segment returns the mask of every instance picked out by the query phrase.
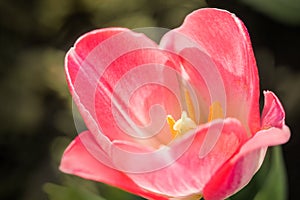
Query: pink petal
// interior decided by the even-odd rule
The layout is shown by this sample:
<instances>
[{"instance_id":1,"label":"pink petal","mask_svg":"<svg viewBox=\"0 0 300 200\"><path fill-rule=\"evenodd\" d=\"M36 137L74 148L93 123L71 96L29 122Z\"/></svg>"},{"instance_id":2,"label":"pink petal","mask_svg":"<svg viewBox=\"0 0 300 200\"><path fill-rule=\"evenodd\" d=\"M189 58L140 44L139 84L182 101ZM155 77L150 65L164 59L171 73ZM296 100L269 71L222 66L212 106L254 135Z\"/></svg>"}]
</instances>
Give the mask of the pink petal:
<instances>
[{"instance_id":1,"label":"pink petal","mask_svg":"<svg viewBox=\"0 0 300 200\"><path fill-rule=\"evenodd\" d=\"M205 200L215 200L224 199L230 196L238 191L246 185L251 179L260 167L262 163L268 146L273 146L277 145L282 144L288 141L290 136L290 131L288 127L284 125L281 129L273 127L266 130L262 130L258 132L248 141L244 144L237 154L233 157L221 167L219 171L214 175L204 189L203 193Z\"/></svg>"},{"instance_id":2,"label":"pink petal","mask_svg":"<svg viewBox=\"0 0 300 200\"><path fill-rule=\"evenodd\" d=\"M212 8L208 8L195 11L187 16L182 26L167 33L161 43L162 47L179 54L196 69L197 75L193 74L188 74L192 82L197 82L197 77L202 77L204 81L198 86L197 91L203 91L206 83L209 93L204 93L203 99L209 99L212 101L218 101L225 106L226 116L233 117L239 119L249 132L253 134L258 131L260 127L259 104L259 84L257 68L248 33L242 22L234 15L226 11Z\"/></svg>"},{"instance_id":3,"label":"pink petal","mask_svg":"<svg viewBox=\"0 0 300 200\"><path fill-rule=\"evenodd\" d=\"M138 140L150 142L154 142L151 137L158 141L155 146L159 145L163 143L168 143L171 138L165 136L171 136L168 129L163 130L166 125L166 115L171 113L175 117L179 117L181 112L179 83L176 75L176 71L173 63L168 60L172 57L160 50L147 48L149 49L141 49L127 53L119 57L113 62L109 66L101 78L106 85L98 90L95 97L96 100L95 105L98 122L102 128L105 134L112 131L112 124L114 121L120 130L113 131L121 131ZM113 88L114 90L111 95L102 94L105 88ZM105 103L110 100L109 104Z\"/></svg>"},{"instance_id":4,"label":"pink petal","mask_svg":"<svg viewBox=\"0 0 300 200\"><path fill-rule=\"evenodd\" d=\"M123 173L107 166L100 162L87 150L85 145L81 141L81 137L85 140L89 140L88 142L98 147L99 148L98 144L92 139L93 137L89 131L87 131L80 134L67 148L64 153L61 161L60 170L67 173L79 176L83 178L105 183L122 189L137 195L139 195L149 199L160 200L167 200L168 198L156 195L145 190L141 188L137 185L127 176Z\"/></svg>"},{"instance_id":5,"label":"pink petal","mask_svg":"<svg viewBox=\"0 0 300 200\"><path fill-rule=\"evenodd\" d=\"M264 91L265 101L264 110L263 108L262 117L262 127L265 128L275 127L280 128L284 125L285 115L284 109L283 108L279 100L274 93L273 93L269 91Z\"/></svg>"},{"instance_id":6,"label":"pink petal","mask_svg":"<svg viewBox=\"0 0 300 200\"><path fill-rule=\"evenodd\" d=\"M189 196L195 194L201 194L204 187L218 169L239 149L240 145L244 143L247 137L246 131L244 129L238 121L234 119L227 119L223 120L215 120L208 124L203 125L195 132L188 133L182 138L176 141L168 147L170 149L169 153L161 156L160 160L170 160L174 162L169 165L158 170L149 171L148 173L127 173L128 176L141 187L153 192L175 197L177 198ZM206 136L208 134L218 135L221 131L221 135L210 152L204 157L200 157L200 151L201 147L207 145ZM152 166L156 166L158 164L153 161Z\"/></svg>"},{"instance_id":7,"label":"pink petal","mask_svg":"<svg viewBox=\"0 0 300 200\"><path fill-rule=\"evenodd\" d=\"M180 117L180 94L177 76L172 56L161 50L157 49L157 45L152 41L143 35L132 32L126 29L116 28L98 30L88 33L80 38L70 50L66 57L66 69L67 79L75 102L79 108L80 113L83 117L88 128L93 134L98 135L104 134L110 140L120 139L127 140L137 140L146 141L154 146L163 143L167 143L171 138L165 136L164 132L165 128L165 115L170 114Z\"/></svg>"},{"instance_id":8,"label":"pink petal","mask_svg":"<svg viewBox=\"0 0 300 200\"><path fill-rule=\"evenodd\" d=\"M96 47L102 42L117 34L128 31L127 29L119 28L113 28L111 29L107 29L95 30L85 34L80 37L76 42L73 48L70 49L65 58L65 64L67 76L67 79L69 84L73 84L74 82L81 65L93 50ZM73 86L70 86L71 91L73 90Z\"/></svg>"}]
</instances>

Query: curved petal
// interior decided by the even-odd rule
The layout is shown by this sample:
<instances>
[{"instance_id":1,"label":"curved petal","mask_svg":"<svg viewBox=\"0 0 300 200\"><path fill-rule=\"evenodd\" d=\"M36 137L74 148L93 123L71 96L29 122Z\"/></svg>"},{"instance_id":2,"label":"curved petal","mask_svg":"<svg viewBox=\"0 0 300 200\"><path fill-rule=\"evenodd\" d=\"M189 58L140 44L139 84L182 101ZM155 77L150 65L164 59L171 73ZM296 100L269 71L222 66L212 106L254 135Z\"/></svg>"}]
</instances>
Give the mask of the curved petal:
<instances>
[{"instance_id":1,"label":"curved petal","mask_svg":"<svg viewBox=\"0 0 300 200\"><path fill-rule=\"evenodd\" d=\"M285 143L289 140L290 135L290 131L288 127L284 125L281 129L273 127L266 130L262 130L258 132L248 141L244 144L238 153L227 162L220 169L211 179L205 187L203 193L204 198L208 200L215 200L224 199L230 196L238 191L246 185L251 179L260 167L262 163L268 146L273 146Z\"/></svg>"},{"instance_id":2,"label":"curved petal","mask_svg":"<svg viewBox=\"0 0 300 200\"><path fill-rule=\"evenodd\" d=\"M247 137L246 131L236 119L228 119L222 120L215 120L198 128L196 132L188 132L183 138L174 141L174 143L170 145L170 151L168 155L162 156L160 160L165 159L173 159L173 163L159 170L154 170L147 173L137 174L139 173L126 173L137 185L155 193L163 194L174 197L183 197L197 195L201 194L204 187L217 170L236 152L245 141ZM209 134L220 135L218 139L211 150L207 154L205 157L200 156L202 147L211 142L206 140ZM181 152L181 156L176 160L173 156ZM152 163L153 167L157 163Z\"/></svg>"},{"instance_id":3,"label":"curved petal","mask_svg":"<svg viewBox=\"0 0 300 200\"><path fill-rule=\"evenodd\" d=\"M74 84L77 74L79 71L81 65L85 62L85 58L88 57L91 52L102 42L108 39L117 34L128 31L128 29L122 28L108 28L106 29L101 29L92 31L87 33L83 35L75 42L74 47L71 48L68 52L65 58L65 67L67 78L71 91L71 93L74 89L72 85Z\"/></svg>"},{"instance_id":4,"label":"curved petal","mask_svg":"<svg viewBox=\"0 0 300 200\"><path fill-rule=\"evenodd\" d=\"M208 87L209 93L205 98L213 98L213 101L219 101L226 106L226 116L239 119L251 134L256 133L260 127L259 104L259 81L255 58L253 53L249 36L245 27L241 21L234 15L226 11L212 8L207 8L195 11L187 16L182 26L167 33L161 43L162 47L180 55L192 65L198 72L199 76L203 77ZM213 60L207 66L207 58L205 62L201 61L204 53ZM226 102L223 102L223 95L226 94ZM213 97L216 93L221 95ZM191 79L196 76L190 75ZM222 91L224 87L225 91Z\"/></svg>"},{"instance_id":5,"label":"curved petal","mask_svg":"<svg viewBox=\"0 0 300 200\"><path fill-rule=\"evenodd\" d=\"M168 113L180 117L180 102L178 81L172 56L157 48L157 44L142 34L135 33L127 29L117 28L111 28L109 29L103 29L90 32L81 37L69 51L66 56L65 65L68 83L74 99L85 122L88 128L93 134L97 135L101 134L106 136L110 140L120 139L127 140L140 140L144 141L148 139L152 142L158 141L159 144L168 142L171 138L164 138L162 133L165 123L165 117Z\"/></svg>"},{"instance_id":6,"label":"curved petal","mask_svg":"<svg viewBox=\"0 0 300 200\"><path fill-rule=\"evenodd\" d=\"M177 74L170 56L162 50L151 48L147 49L140 49L126 53L115 59L108 67L101 77L100 82L103 86L100 85L98 91L95 96L95 109L98 122L105 134L109 134L114 126L113 132L122 132L132 138L141 142L146 141L155 146L162 144L169 143L170 137L164 138L168 135L163 129L166 124L166 115L169 114L179 117L181 109L179 85ZM112 90L110 94L105 93L106 87ZM156 145L154 139L158 140ZM111 138L114 138L110 135L107 135Z\"/></svg>"},{"instance_id":7,"label":"curved petal","mask_svg":"<svg viewBox=\"0 0 300 200\"><path fill-rule=\"evenodd\" d=\"M284 124L285 117L285 113L283 107L280 102L279 100L273 92L268 91L264 91L265 101L264 110L263 108L262 117L262 128L266 129L272 127L282 128Z\"/></svg>"},{"instance_id":8,"label":"curved petal","mask_svg":"<svg viewBox=\"0 0 300 200\"><path fill-rule=\"evenodd\" d=\"M85 140L89 139L88 142L96 146L98 144L92 139L93 137L89 131L87 131L80 134L68 147L63 154L60 166L60 170L66 173L76 175L86 179L92 180L105 183L122 189L137 195L142 196L149 199L162 200L167 200L168 198L151 193L141 188L137 185L127 176L123 173L112 168L108 167L100 162L93 156L87 150L85 146L81 141L81 137Z\"/></svg>"}]
</instances>

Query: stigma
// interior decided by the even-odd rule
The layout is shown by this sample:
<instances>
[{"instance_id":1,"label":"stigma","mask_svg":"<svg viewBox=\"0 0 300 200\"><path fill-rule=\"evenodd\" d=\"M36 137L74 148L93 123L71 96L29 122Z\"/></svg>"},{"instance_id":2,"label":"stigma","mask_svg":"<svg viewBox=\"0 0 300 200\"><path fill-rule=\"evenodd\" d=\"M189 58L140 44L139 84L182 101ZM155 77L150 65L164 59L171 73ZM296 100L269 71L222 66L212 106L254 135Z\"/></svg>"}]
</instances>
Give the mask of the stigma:
<instances>
[{"instance_id":1,"label":"stigma","mask_svg":"<svg viewBox=\"0 0 300 200\"><path fill-rule=\"evenodd\" d=\"M181 115L181 118L176 121L174 119L171 115L167 115L167 122L169 125L173 140L179 136L183 136L182 135L191 130L196 128L197 126L195 122L190 118L187 115L186 111L183 111Z\"/></svg>"}]
</instances>

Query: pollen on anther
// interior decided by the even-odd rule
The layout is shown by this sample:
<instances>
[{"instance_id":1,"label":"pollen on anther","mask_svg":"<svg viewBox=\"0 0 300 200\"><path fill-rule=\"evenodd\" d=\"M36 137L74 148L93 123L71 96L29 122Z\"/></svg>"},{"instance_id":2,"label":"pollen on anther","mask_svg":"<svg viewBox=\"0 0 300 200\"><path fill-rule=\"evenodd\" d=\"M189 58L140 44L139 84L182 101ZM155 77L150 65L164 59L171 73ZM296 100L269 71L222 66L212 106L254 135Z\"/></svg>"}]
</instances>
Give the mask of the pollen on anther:
<instances>
[{"instance_id":1,"label":"pollen on anther","mask_svg":"<svg viewBox=\"0 0 300 200\"><path fill-rule=\"evenodd\" d=\"M176 138L176 137L178 133L179 132L173 129L175 128L173 128L176 122L172 116L171 115L167 115L167 122L169 126L171 134L172 134L172 137L173 139Z\"/></svg>"},{"instance_id":2,"label":"pollen on anther","mask_svg":"<svg viewBox=\"0 0 300 200\"><path fill-rule=\"evenodd\" d=\"M223 110L221 104L217 101L216 101L212 103L209 108L209 112L208 121L211 121L215 119L220 119L224 118L224 115Z\"/></svg>"}]
</instances>

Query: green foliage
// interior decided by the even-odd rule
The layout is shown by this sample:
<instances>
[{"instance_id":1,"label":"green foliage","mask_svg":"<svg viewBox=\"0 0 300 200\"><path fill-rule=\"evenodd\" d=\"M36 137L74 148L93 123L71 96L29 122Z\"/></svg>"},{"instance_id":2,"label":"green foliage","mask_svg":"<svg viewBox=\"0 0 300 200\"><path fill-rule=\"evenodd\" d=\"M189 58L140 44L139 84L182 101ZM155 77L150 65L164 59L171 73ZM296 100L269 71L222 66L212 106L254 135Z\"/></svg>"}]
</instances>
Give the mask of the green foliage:
<instances>
[{"instance_id":1,"label":"green foliage","mask_svg":"<svg viewBox=\"0 0 300 200\"><path fill-rule=\"evenodd\" d=\"M235 195L229 198L232 200L271 200L269 199L276 200L287 200L287 183L286 172L282 155L281 147L277 146L278 147L273 147L269 149L263 164L261 168L255 176L247 186L242 190Z\"/></svg>"},{"instance_id":2,"label":"green foliage","mask_svg":"<svg viewBox=\"0 0 300 200\"><path fill-rule=\"evenodd\" d=\"M44 185L44 191L48 194L49 198L49 200L105 200L105 199L84 189L85 188L77 188L73 187L61 186L55 184L49 183L48 183Z\"/></svg>"},{"instance_id":3,"label":"green foliage","mask_svg":"<svg viewBox=\"0 0 300 200\"><path fill-rule=\"evenodd\" d=\"M283 200L287 199L287 181L285 168L283 159L282 154L281 147L277 146L272 148L271 163L270 169L267 175L262 188L261 188L255 196L254 200L266 200L270 199L275 200Z\"/></svg>"}]
</instances>

